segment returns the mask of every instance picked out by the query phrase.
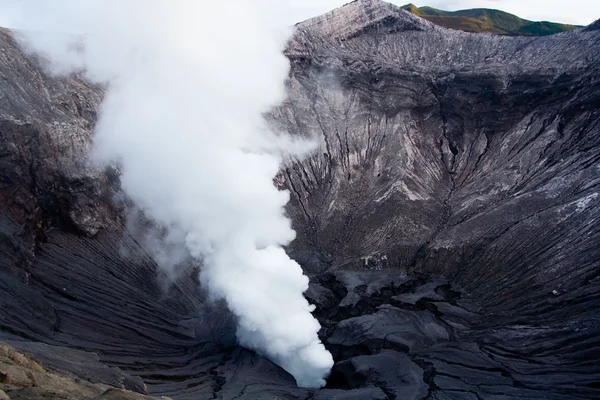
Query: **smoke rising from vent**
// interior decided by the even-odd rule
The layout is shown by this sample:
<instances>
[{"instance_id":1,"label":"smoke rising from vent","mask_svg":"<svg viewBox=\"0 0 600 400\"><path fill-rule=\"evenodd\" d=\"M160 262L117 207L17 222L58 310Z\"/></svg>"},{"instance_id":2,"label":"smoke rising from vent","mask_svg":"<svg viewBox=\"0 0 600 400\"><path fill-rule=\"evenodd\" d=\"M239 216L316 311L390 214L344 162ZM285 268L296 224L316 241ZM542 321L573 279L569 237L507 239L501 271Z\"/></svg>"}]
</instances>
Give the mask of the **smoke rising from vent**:
<instances>
[{"instance_id":1,"label":"smoke rising from vent","mask_svg":"<svg viewBox=\"0 0 600 400\"><path fill-rule=\"evenodd\" d=\"M309 284L299 265L288 257L282 247L294 239L295 233L283 212L290 195L275 188L272 181L286 156L305 154L312 146L269 129L261 115L284 98L284 82L290 66L281 52L291 32L286 26L285 5L281 0L236 0L220 1L176 0L64 0L44 1L22 0L11 16L27 33L22 34L22 42L27 49L46 58L50 71L60 74L83 72L92 81L108 85L95 133L93 159L105 164L117 162L122 166L121 186L135 203L159 224L175 232L192 256L203 260L201 279L215 299L224 299L239 321L237 334L240 343L268 357L292 374L300 386L321 387L334 361L316 335L321 326L311 314L313 308L302 295Z\"/></svg>"}]
</instances>

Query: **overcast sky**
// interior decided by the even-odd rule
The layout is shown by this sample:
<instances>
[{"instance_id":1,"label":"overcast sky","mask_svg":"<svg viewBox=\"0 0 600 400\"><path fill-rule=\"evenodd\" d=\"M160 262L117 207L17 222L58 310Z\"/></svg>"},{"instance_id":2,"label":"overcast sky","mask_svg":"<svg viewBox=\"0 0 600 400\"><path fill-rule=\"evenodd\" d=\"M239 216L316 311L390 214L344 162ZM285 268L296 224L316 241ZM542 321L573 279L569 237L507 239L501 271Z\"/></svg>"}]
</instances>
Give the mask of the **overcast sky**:
<instances>
[{"instance_id":1,"label":"overcast sky","mask_svg":"<svg viewBox=\"0 0 600 400\"><path fill-rule=\"evenodd\" d=\"M590 24L600 17L600 0L508 0L433 0L419 1L413 0L413 4L419 6L429 6L450 11L469 8L493 8L509 12L524 18L537 21L544 20L584 25ZM290 0L299 21L327 12L348 2L348 0ZM387 0L398 5L408 4L411 0Z\"/></svg>"},{"instance_id":2,"label":"overcast sky","mask_svg":"<svg viewBox=\"0 0 600 400\"><path fill-rule=\"evenodd\" d=\"M418 6L430 6L446 10L454 10L470 8L495 8L515 14L523 18L537 21L544 20L584 25L590 24L600 17L600 0L546 0L426 0L422 1L414 0L413 3ZM289 0L293 10L290 24L323 14L350 1L348 0ZM0 26L19 28L15 24L16 18L10 14L22 0L0 0ZM407 4L411 0L388 0L392 3L399 5ZM47 6L49 0L39 0L43 5Z\"/></svg>"}]
</instances>

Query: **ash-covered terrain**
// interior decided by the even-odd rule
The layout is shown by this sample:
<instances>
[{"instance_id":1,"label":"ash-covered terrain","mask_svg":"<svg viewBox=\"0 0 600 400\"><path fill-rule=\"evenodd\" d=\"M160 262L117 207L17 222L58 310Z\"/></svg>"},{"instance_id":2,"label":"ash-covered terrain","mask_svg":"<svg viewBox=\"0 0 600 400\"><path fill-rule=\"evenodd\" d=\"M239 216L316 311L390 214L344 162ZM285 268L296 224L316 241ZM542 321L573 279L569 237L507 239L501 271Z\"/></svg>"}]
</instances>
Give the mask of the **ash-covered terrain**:
<instances>
[{"instance_id":1,"label":"ash-covered terrain","mask_svg":"<svg viewBox=\"0 0 600 400\"><path fill-rule=\"evenodd\" d=\"M273 127L304 137L317 137L320 148L310 159L288 164L274 183L292 194L287 211L299 235L287 250L312 279L307 295L323 328L319 334L336 361L326 387L318 390L297 388L293 378L275 364L235 344L235 322L221 305L209 303L199 288L196 265L190 265L173 284L166 280L137 235L147 224L127 222L128 200L121 195L118 169L96 170L85 162L104 89L76 77L57 79L43 74L35 57L24 55L8 30L0 30L0 340L8 345L0 353L0 387L13 399L86 398L137 398L132 392L183 399L593 399L600 397L600 58L600 24L546 37L507 37L447 30L382 1L360 0L300 24L285 53L291 63L287 100L267 116ZM70 382L56 385L56 375ZM115 393L109 387L132 391Z\"/></svg>"}]
</instances>

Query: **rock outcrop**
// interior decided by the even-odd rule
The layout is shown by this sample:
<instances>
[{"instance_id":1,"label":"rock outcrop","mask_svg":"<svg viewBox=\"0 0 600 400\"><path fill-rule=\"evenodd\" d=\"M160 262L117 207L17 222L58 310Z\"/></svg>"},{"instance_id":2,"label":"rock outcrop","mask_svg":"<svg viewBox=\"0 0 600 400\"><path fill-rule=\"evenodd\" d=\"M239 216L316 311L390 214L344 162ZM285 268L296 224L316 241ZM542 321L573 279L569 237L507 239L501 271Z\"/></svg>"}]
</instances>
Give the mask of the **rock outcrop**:
<instances>
[{"instance_id":1,"label":"rock outcrop","mask_svg":"<svg viewBox=\"0 0 600 400\"><path fill-rule=\"evenodd\" d=\"M64 376L48 371L34 360L12 347L5 344L0 344L0 399L27 400L62 399L113 400L158 400L157 398L146 396L130 391L113 388L107 385L90 383L76 377ZM73 353L71 349L66 349L66 353ZM163 397L164 400L170 400Z\"/></svg>"},{"instance_id":2,"label":"rock outcrop","mask_svg":"<svg viewBox=\"0 0 600 400\"><path fill-rule=\"evenodd\" d=\"M166 287L153 261L125 221L126 200L119 200L118 170L97 170L85 162L102 90L74 77L57 79L43 75L35 59L20 52L8 30L0 32L0 338L37 359L54 373L99 385L177 399L403 399L598 398L600 394L600 225L600 32L598 22L576 31L545 37L504 37L447 30L379 0L360 0L300 24L286 51L292 65L286 102L267 116L274 127L317 140L321 149L309 159L285 166L276 182L292 194L288 212L299 235L288 249L312 278L308 295L323 326L321 336L337 361L326 388L316 391L296 388L292 377L266 359L234 345L234 322L226 318L220 306L206 302L199 288L195 265L183 270L179 279Z\"/></svg>"}]
</instances>

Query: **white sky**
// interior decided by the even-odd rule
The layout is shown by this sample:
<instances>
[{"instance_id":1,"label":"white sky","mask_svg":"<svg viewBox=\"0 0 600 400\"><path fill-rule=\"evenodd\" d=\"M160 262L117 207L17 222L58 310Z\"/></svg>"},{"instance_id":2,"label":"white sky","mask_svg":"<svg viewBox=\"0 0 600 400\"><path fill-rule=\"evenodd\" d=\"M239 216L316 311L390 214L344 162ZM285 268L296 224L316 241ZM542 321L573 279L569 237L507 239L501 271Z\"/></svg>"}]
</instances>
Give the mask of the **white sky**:
<instances>
[{"instance_id":1,"label":"white sky","mask_svg":"<svg viewBox=\"0 0 600 400\"><path fill-rule=\"evenodd\" d=\"M412 3L418 6L429 6L450 11L471 8L488 8L499 9L533 21L545 20L583 25L587 25L600 18L600 0L507 0L431 0L421 1L413 0ZM297 19L299 21L325 13L350 1L348 0L289 0L294 8ZM387 0L391 3L398 5L403 5L412 1L408 0Z\"/></svg>"},{"instance_id":2,"label":"white sky","mask_svg":"<svg viewBox=\"0 0 600 400\"><path fill-rule=\"evenodd\" d=\"M449 11L470 8L494 8L509 12L524 18L536 21L545 20L583 25L587 25L600 18L600 0L570 0L566 2L561 0L443 0L412 0L416 6L429 6ZM293 10L290 24L323 14L346 3L351 0L289 0ZM0 0L0 26L17 28L10 16L12 10L21 0ZM393 4L402 5L407 4L411 0L387 0ZM39 0L43 2L52 0Z\"/></svg>"}]
</instances>

